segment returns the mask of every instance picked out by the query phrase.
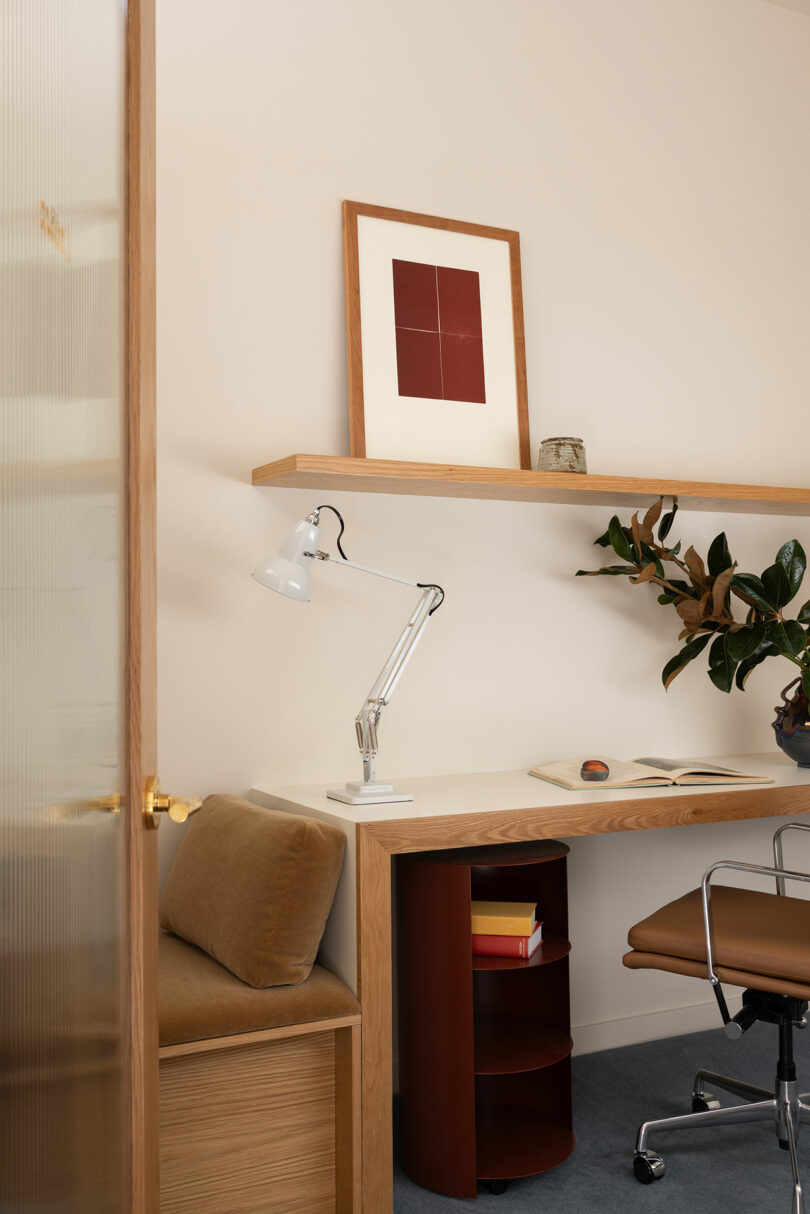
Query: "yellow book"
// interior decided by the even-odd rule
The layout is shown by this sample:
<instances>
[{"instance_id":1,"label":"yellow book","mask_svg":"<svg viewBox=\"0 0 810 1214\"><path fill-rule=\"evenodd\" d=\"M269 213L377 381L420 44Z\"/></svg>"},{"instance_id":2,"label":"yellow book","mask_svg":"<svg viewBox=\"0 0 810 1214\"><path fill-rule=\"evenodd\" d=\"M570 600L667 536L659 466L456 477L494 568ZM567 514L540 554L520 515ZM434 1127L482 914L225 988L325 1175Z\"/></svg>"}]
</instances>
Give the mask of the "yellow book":
<instances>
[{"instance_id":1,"label":"yellow book","mask_svg":"<svg viewBox=\"0 0 810 1214\"><path fill-rule=\"evenodd\" d=\"M536 926L536 903L522 902L473 901L471 905L472 935L483 935L531 936Z\"/></svg>"}]
</instances>

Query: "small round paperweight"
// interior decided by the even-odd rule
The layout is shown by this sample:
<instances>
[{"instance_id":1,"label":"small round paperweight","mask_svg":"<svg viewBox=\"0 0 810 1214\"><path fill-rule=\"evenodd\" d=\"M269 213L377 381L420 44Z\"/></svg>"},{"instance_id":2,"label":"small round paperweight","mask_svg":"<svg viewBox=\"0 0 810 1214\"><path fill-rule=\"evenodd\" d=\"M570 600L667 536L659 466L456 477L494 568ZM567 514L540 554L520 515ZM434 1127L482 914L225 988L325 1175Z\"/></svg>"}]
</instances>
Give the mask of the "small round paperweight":
<instances>
[{"instance_id":1,"label":"small round paperweight","mask_svg":"<svg viewBox=\"0 0 810 1214\"><path fill-rule=\"evenodd\" d=\"M595 760L587 760L581 765L580 776L583 781L595 782L599 782L608 778L609 774L609 766L602 761L594 759Z\"/></svg>"}]
</instances>

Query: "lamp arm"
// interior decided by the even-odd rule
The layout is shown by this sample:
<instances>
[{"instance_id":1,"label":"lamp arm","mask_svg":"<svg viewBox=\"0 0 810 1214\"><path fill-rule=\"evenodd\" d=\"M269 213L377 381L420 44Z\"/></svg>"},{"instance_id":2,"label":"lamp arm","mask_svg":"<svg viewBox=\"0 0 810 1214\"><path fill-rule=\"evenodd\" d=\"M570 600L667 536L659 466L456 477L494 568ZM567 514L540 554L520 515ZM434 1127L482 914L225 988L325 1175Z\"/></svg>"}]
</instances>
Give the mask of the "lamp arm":
<instances>
[{"instance_id":1,"label":"lamp arm","mask_svg":"<svg viewBox=\"0 0 810 1214\"><path fill-rule=\"evenodd\" d=\"M358 745L363 759L363 778L366 783L375 781L375 760L378 747L377 730L382 711L390 701L391 696L426 626L432 611L441 600L442 592L437 586L423 587L418 604L412 613L356 717L355 724ZM405 581L405 579L395 578L392 580ZM378 571L365 569L369 572Z\"/></svg>"},{"instance_id":2,"label":"lamp arm","mask_svg":"<svg viewBox=\"0 0 810 1214\"><path fill-rule=\"evenodd\" d=\"M314 553L304 553L304 555L317 559L360 570L388 580L392 580L419 589L419 584L412 580L348 560L334 557L327 553L318 551Z\"/></svg>"}]
</instances>

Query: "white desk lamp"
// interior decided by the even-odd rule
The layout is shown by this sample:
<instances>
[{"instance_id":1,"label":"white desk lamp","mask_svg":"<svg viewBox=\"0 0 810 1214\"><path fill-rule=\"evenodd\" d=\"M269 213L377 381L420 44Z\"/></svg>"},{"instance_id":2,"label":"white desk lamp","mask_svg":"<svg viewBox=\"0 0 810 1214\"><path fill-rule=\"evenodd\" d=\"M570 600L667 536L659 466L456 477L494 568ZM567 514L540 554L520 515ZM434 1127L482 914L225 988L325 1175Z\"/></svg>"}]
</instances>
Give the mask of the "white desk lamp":
<instances>
[{"instance_id":1,"label":"white desk lamp","mask_svg":"<svg viewBox=\"0 0 810 1214\"><path fill-rule=\"evenodd\" d=\"M309 602L311 595L311 574L314 560L329 561L420 589L423 593L355 719L356 735L363 762L363 781L349 782L341 789L329 790L326 796L353 805L409 801L414 799L411 793L395 791L393 785L376 782L375 763L378 747L378 727L381 714L387 704L424 630L429 618L444 600L444 591L438 585L419 583L347 560L341 544L341 537L345 528L342 517L333 506L325 505L318 507L298 524L277 555L256 568L251 576L263 585L301 602ZM319 550L319 512L323 509L333 510L342 525L337 540L338 558Z\"/></svg>"}]
</instances>

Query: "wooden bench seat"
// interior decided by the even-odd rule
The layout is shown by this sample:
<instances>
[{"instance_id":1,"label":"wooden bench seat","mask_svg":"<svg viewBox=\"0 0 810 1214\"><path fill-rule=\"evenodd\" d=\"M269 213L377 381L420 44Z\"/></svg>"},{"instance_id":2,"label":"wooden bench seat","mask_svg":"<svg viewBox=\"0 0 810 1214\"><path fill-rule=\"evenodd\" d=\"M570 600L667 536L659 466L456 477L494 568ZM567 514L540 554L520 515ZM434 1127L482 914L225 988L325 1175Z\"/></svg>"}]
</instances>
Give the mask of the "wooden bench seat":
<instances>
[{"instance_id":1,"label":"wooden bench seat","mask_svg":"<svg viewBox=\"0 0 810 1214\"><path fill-rule=\"evenodd\" d=\"M359 1047L360 1017L357 999L337 977L316 965L304 983L259 989L248 986L204 952L167 932L159 942L161 1159L161 1214L348 1214L359 1209Z\"/></svg>"}]
</instances>

